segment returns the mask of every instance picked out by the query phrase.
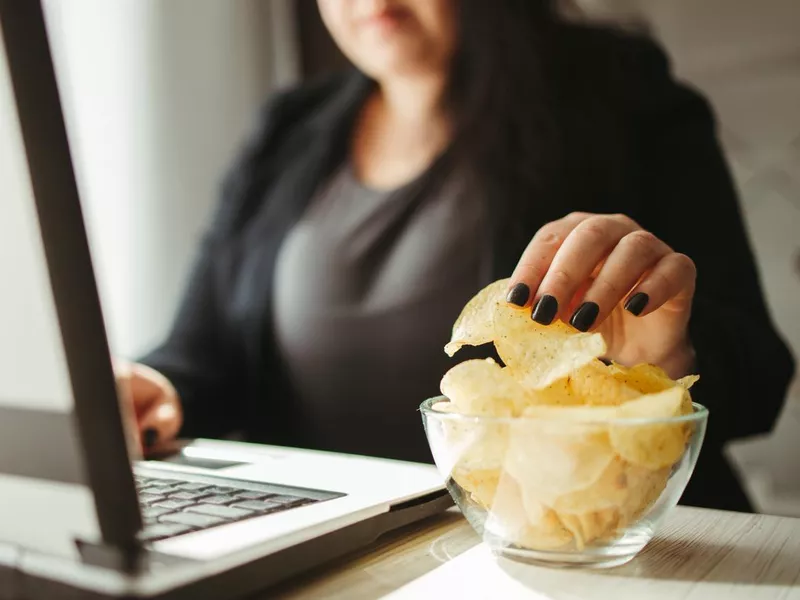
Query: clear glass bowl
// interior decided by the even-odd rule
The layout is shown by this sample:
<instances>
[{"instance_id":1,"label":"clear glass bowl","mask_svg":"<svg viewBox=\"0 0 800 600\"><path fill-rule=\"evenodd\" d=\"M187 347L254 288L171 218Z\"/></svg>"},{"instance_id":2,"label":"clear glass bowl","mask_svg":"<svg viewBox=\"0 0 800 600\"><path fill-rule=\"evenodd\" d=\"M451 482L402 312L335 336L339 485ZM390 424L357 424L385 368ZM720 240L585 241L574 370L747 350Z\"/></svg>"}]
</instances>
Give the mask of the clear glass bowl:
<instances>
[{"instance_id":1,"label":"clear glass bowl","mask_svg":"<svg viewBox=\"0 0 800 600\"><path fill-rule=\"evenodd\" d=\"M496 555L531 563L567 567L614 567L632 560L648 543L670 510L677 504L691 476L703 442L708 416L708 409L694 402L692 414L664 419L620 419L605 421L468 416L432 409L435 404L447 401L445 397L427 399L420 407L426 433L436 465L461 512Z\"/></svg>"}]
</instances>

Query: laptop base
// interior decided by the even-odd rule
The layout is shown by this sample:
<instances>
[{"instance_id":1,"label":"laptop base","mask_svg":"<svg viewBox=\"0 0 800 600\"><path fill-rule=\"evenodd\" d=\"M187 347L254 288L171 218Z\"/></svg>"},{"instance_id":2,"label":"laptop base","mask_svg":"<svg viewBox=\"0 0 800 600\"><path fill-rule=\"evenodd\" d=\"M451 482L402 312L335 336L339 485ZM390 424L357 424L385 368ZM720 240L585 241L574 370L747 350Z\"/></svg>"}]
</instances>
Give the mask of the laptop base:
<instances>
[{"instance_id":1,"label":"laptop base","mask_svg":"<svg viewBox=\"0 0 800 600\"><path fill-rule=\"evenodd\" d=\"M206 563L187 561L197 566L197 577L191 583L149 596L137 593L117 593L103 590L102 580L104 571L98 570L95 585L79 588L53 578L29 574L3 565L0 555L0 600L106 600L110 599L193 600L200 598L240 598L263 591L273 585L371 544L384 534L445 511L454 504L447 492L444 490L391 507L390 511L285 549L226 569L219 573L213 573L213 561ZM171 568L160 561L160 557L154 556L161 569ZM150 571L137 576L143 578L154 576ZM73 565L72 569L82 569L83 565Z\"/></svg>"}]
</instances>

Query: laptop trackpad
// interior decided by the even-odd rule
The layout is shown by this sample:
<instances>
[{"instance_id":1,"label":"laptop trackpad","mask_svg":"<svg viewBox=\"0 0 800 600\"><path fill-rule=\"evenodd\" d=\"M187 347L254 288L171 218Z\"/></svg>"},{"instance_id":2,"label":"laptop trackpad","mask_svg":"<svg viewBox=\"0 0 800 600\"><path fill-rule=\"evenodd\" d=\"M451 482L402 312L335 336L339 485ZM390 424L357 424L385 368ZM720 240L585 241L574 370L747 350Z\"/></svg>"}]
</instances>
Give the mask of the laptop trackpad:
<instances>
[{"instance_id":1,"label":"laptop trackpad","mask_svg":"<svg viewBox=\"0 0 800 600\"><path fill-rule=\"evenodd\" d=\"M188 456L181 452L179 452L170 456L158 458L156 461L197 468L216 470L245 465L250 463L211 458L206 457Z\"/></svg>"}]
</instances>

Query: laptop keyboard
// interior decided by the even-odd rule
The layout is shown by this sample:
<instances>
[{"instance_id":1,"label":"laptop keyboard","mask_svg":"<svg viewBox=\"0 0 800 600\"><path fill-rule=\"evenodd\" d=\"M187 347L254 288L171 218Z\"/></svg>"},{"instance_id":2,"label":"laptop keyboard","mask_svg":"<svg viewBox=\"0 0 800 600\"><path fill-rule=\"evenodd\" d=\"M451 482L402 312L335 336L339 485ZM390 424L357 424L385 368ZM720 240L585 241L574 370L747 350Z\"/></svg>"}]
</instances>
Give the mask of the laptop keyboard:
<instances>
[{"instance_id":1,"label":"laptop keyboard","mask_svg":"<svg viewBox=\"0 0 800 600\"><path fill-rule=\"evenodd\" d=\"M320 501L312 498L233 487L136 475L135 479L145 526L139 537L141 541L155 541L251 518L284 511Z\"/></svg>"}]
</instances>

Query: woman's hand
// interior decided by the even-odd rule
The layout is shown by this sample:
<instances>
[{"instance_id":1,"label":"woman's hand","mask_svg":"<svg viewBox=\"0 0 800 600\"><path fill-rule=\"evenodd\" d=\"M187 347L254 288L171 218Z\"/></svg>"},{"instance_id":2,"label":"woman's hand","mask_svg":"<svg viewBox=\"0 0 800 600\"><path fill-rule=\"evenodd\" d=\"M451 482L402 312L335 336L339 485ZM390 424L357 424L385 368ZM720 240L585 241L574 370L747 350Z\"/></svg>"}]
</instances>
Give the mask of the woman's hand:
<instances>
[{"instance_id":1,"label":"woman's hand","mask_svg":"<svg viewBox=\"0 0 800 600\"><path fill-rule=\"evenodd\" d=\"M625 365L645 362L659 365L675 378L685 375L694 367L694 352L687 332L695 288L696 268L690 257L675 252L665 243L624 215L599 215L584 213L573 213L541 228L527 247L513 274L508 296L509 303L524 307L532 307L532 319L546 325L559 318L583 331L596 330L603 334L608 346L608 358Z\"/></svg>"},{"instance_id":2,"label":"woman's hand","mask_svg":"<svg viewBox=\"0 0 800 600\"><path fill-rule=\"evenodd\" d=\"M122 361L115 361L114 368L120 400L124 405L124 411L129 433L132 433L140 455L154 452L162 448L168 448L178 435L183 419L181 404L176 390L166 377L144 365Z\"/></svg>"}]
</instances>

